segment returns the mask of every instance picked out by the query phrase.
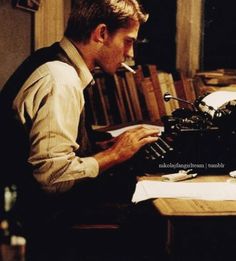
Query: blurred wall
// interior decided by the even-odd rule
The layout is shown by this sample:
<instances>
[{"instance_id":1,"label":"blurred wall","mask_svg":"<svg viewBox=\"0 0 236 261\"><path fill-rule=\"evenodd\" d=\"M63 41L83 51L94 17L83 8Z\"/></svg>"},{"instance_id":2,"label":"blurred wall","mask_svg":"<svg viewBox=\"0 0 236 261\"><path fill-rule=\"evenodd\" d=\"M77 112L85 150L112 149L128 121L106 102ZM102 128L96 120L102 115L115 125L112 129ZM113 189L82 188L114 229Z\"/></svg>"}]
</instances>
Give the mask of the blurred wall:
<instances>
[{"instance_id":1,"label":"blurred wall","mask_svg":"<svg viewBox=\"0 0 236 261\"><path fill-rule=\"evenodd\" d=\"M0 90L4 84L9 77L23 60L31 53L32 45L32 29L33 13L28 11L16 8L12 4L13 1L9 0L0 0L0 63Z\"/></svg>"}]
</instances>

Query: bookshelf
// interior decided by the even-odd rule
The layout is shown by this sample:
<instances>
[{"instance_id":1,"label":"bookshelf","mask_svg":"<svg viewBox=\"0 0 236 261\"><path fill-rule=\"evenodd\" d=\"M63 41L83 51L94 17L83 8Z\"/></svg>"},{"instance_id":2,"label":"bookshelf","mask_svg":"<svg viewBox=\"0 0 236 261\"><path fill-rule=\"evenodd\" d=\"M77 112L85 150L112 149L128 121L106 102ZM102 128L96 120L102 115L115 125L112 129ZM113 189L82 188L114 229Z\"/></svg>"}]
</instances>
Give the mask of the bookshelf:
<instances>
[{"instance_id":1,"label":"bookshelf","mask_svg":"<svg viewBox=\"0 0 236 261\"><path fill-rule=\"evenodd\" d=\"M132 67L136 73L134 74L122 68L117 71L114 75L109 75L103 72L99 69L96 69L94 73L95 85L86 89L85 90L87 98L87 109L90 114L91 123L96 129L115 125L145 122L159 122L163 115L171 115L173 111L181 107L186 107L186 104L180 104L177 100L164 101L163 97L166 92L170 93L173 96L192 101L196 99L195 91L191 81L183 76L183 74L179 74L179 79L175 80L172 74L168 72L158 70L156 65L151 65L140 65Z\"/></svg>"}]
</instances>

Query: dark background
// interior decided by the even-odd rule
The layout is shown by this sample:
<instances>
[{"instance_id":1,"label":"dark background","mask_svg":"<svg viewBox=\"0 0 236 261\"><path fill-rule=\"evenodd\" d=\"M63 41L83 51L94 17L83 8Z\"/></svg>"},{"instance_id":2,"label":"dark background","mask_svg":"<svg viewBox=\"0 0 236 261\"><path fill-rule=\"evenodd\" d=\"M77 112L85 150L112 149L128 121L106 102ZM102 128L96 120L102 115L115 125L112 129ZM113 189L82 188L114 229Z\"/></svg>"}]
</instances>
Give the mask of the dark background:
<instances>
[{"instance_id":1,"label":"dark background","mask_svg":"<svg viewBox=\"0 0 236 261\"><path fill-rule=\"evenodd\" d=\"M136 64L156 64L158 69L170 72L175 72L176 62L176 44L175 40L176 28L176 0L140 0L145 10L150 16L148 21L141 28L139 36L140 41L146 39L146 43L138 43L135 48ZM202 54L201 69L206 70L220 68L236 68L236 23L235 0L205 0L204 23L202 34ZM0 0L0 22L1 26L0 35L0 55L1 59L0 72L0 89L11 74L15 69L32 51L33 31L33 13L14 7L11 0Z\"/></svg>"},{"instance_id":2,"label":"dark background","mask_svg":"<svg viewBox=\"0 0 236 261\"><path fill-rule=\"evenodd\" d=\"M136 47L136 62L139 64L156 64L158 69L174 73L176 68L176 44L175 40L176 28L176 14L177 0L145 0L140 0L145 10L150 16L148 22L141 27L139 36L140 40L146 39L147 43L139 43ZM208 70L222 68L236 69L236 17L235 0L205 0L204 3L202 40L201 53L202 51L200 66L200 70Z\"/></svg>"},{"instance_id":3,"label":"dark background","mask_svg":"<svg viewBox=\"0 0 236 261\"><path fill-rule=\"evenodd\" d=\"M176 58L176 45L175 41L176 27L176 0L170 0L166 1L160 0L143 0L139 2L143 5L144 10L149 14L149 19L145 24L141 26L139 37L141 41L145 39L148 42L137 44L136 49L136 64L156 64L158 69L171 72L175 70Z\"/></svg>"},{"instance_id":4,"label":"dark background","mask_svg":"<svg viewBox=\"0 0 236 261\"><path fill-rule=\"evenodd\" d=\"M32 13L18 8L15 8L12 1L8 0L0 0L0 56L1 60L0 67L0 90L9 77L24 59L31 53L33 44L32 45L33 27L33 18Z\"/></svg>"},{"instance_id":5,"label":"dark background","mask_svg":"<svg viewBox=\"0 0 236 261\"><path fill-rule=\"evenodd\" d=\"M235 0L205 0L205 8L204 17L205 15L203 38L203 59L202 63L203 69L207 70L221 68L236 68L236 23Z\"/></svg>"}]
</instances>

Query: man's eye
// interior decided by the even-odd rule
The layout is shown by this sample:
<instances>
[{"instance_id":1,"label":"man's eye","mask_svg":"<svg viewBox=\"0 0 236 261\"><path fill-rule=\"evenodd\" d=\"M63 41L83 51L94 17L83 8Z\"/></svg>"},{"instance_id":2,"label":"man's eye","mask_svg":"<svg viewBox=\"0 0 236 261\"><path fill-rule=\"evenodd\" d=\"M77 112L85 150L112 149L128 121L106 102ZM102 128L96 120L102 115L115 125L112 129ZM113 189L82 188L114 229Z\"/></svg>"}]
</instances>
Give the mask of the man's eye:
<instances>
[{"instance_id":1,"label":"man's eye","mask_svg":"<svg viewBox=\"0 0 236 261\"><path fill-rule=\"evenodd\" d=\"M126 45L133 45L134 41L131 39L126 39L125 42Z\"/></svg>"}]
</instances>

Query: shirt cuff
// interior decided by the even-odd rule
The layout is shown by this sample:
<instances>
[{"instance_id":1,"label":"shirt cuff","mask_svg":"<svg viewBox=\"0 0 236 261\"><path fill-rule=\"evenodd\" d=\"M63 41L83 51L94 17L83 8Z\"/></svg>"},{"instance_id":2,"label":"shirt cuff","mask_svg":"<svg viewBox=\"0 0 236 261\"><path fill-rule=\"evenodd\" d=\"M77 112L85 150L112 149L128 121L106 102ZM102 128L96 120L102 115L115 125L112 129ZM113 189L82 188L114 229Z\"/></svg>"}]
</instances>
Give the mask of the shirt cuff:
<instances>
[{"instance_id":1,"label":"shirt cuff","mask_svg":"<svg viewBox=\"0 0 236 261\"><path fill-rule=\"evenodd\" d=\"M88 177L97 177L99 173L99 165L97 161L94 157L83 157L85 158L80 158L84 167L83 169L85 170L85 176Z\"/></svg>"}]
</instances>

